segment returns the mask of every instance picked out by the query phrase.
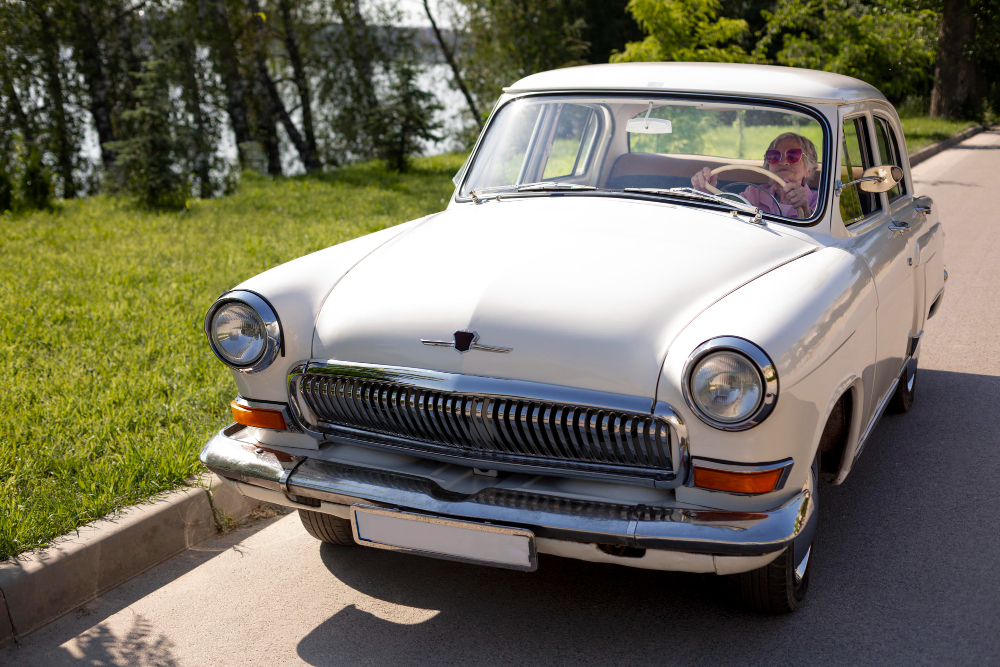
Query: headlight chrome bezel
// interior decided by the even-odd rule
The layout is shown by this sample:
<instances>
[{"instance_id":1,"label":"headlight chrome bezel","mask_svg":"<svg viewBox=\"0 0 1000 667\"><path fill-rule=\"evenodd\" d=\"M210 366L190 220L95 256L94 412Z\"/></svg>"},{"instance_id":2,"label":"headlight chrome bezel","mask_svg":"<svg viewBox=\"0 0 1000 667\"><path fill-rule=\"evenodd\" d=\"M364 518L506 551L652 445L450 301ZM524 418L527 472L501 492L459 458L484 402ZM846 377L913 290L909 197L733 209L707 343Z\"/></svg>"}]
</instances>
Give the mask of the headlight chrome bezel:
<instances>
[{"instance_id":1,"label":"headlight chrome bezel","mask_svg":"<svg viewBox=\"0 0 1000 667\"><path fill-rule=\"evenodd\" d=\"M764 421L774 409L778 396L778 378L773 362L763 350L746 339L732 336L723 336L708 340L700 345L689 355L682 370L682 385L683 395L688 406L700 420L716 429L727 431L740 431L750 429ZM745 418L737 422L723 422L704 412L693 398L693 373L700 361L710 354L725 351L734 352L748 359L756 369L761 382L762 397L756 409Z\"/></svg>"},{"instance_id":2,"label":"headlight chrome bezel","mask_svg":"<svg viewBox=\"0 0 1000 667\"><path fill-rule=\"evenodd\" d=\"M261 371L269 367L282 351L282 336L280 322L274 310L266 300L255 293L243 290L235 290L224 294L209 308L206 315L204 327L210 348L217 358L230 368L248 374ZM249 364L237 365L230 361L217 349L212 330L212 322L219 309L232 302L239 302L254 310L263 322L267 338L263 352Z\"/></svg>"}]
</instances>

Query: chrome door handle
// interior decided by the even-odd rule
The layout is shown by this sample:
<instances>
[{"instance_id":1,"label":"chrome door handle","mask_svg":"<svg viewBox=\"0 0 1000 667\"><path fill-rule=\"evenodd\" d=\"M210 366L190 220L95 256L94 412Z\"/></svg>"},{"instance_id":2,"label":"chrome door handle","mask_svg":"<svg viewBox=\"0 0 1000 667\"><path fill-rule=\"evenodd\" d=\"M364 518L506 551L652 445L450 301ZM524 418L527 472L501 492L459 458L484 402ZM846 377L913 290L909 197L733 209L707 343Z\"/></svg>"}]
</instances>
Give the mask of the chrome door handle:
<instances>
[{"instance_id":1,"label":"chrome door handle","mask_svg":"<svg viewBox=\"0 0 1000 667\"><path fill-rule=\"evenodd\" d=\"M905 222L897 222L893 221L888 228L890 232L902 234L910 229L910 225Z\"/></svg>"},{"instance_id":2,"label":"chrome door handle","mask_svg":"<svg viewBox=\"0 0 1000 667\"><path fill-rule=\"evenodd\" d=\"M914 210L915 212L923 214L927 214L931 213L931 206L915 205Z\"/></svg>"}]
</instances>

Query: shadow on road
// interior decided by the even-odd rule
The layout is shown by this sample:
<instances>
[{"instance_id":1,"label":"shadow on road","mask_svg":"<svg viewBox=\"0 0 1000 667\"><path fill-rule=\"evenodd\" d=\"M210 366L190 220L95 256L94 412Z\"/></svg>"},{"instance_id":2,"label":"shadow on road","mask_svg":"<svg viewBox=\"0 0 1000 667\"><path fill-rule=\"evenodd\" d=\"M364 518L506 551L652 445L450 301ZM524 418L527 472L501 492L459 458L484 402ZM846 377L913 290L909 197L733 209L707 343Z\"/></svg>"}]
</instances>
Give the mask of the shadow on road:
<instances>
[{"instance_id":1,"label":"shadow on road","mask_svg":"<svg viewBox=\"0 0 1000 667\"><path fill-rule=\"evenodd\" d=\"M346 549L323 545L319 553L332 576L376 601L372 612L346 606L313 630L298 644L299 657L314 665L421 662L495 664L608 662L760 663L989 662L1000 648L1000 598L997 594L996 558L1000 545L995 528L1000 522L1000 454L1000 421L996 420L999 377L924 370L918 374L918 398L910 414L884 417L852 475L842 487L821 487L821 521L813 556L810 599L796 615L773 618L747 613L730 604L722 577L654 572L542 556L537 573L520 573L358 548ZM428 619L408 626L379 618L378 606L405 605L439 612Z\"/></svg>"}]
</instances>

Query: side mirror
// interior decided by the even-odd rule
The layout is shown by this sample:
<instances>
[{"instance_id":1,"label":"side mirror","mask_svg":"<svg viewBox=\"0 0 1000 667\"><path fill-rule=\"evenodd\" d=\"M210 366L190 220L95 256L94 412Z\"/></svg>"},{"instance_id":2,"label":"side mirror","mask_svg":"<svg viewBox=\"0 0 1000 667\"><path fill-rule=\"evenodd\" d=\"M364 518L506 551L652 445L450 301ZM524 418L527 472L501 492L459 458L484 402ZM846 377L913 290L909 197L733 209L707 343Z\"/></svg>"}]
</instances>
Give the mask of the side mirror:
<instances>
[{"instance_id":1,"label":"side mirror","mask_svg":"<svg viewBox=\"0 0 1000 667\"><path fill-rule=\"evenodd\" d=\"M865 171L861 180L860 189L865 192L878 193L886 192L891 189L902 180L903 174L901 167L890 165L873 167Z\"/></svg>"},{"instance_id":2,"label":"side mirror","mask_svg":"<svg viewBox=\"0 0 1000 667\"><path fill-rule=\"evenodd\" d=\"M883 165L870 168L863 173L862 177L847 183L836 182L835 195L839 196L844 188L859 183L859 189L865 192L874 193L887 192L897 185L903 178L903 172L900 167L892 165Z\"/></svg>"}]
</instances>

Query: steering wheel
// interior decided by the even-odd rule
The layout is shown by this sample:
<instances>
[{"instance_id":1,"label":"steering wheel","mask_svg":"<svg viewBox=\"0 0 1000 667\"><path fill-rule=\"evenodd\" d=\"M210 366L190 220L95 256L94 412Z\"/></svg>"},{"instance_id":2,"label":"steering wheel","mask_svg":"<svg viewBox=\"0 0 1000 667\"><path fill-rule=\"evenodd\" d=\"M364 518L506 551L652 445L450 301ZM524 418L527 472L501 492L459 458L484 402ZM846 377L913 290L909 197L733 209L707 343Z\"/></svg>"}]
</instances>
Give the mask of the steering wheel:
<instances>
[{"instance_id":1,"label":"steering wheel","mask_svg":"<svg viewBox=\"0 0 1000 667\"><path fill-rule=\"evenodd\" d=\"M733 193L743 198L742 193L747 187L752 187L758 190L774 203L775 210L780 211L780 204L776 197L767 189L762 184L745 181L734 181L727 184L721 188L722 193Z\"/></svg>"},{"instance_id":2,"label":"steering wheel","mask_svg":"<svg viewBox=\"0 0 1000 667\"><path fill-rule=\"evenodd\" d=\"M784 188L786 184L785 180L768 170L761 167L750 165L723 165L712 170L709 175L715 175L724 171L737 170L744 170L751 171L763 174L775 181L780 187ZM810 214L804 206L799 206L797 209L800 221L806 219ZM718 194L723 191L706 182L706 187L712 194Z\"/></svg>"}]
</instances>

